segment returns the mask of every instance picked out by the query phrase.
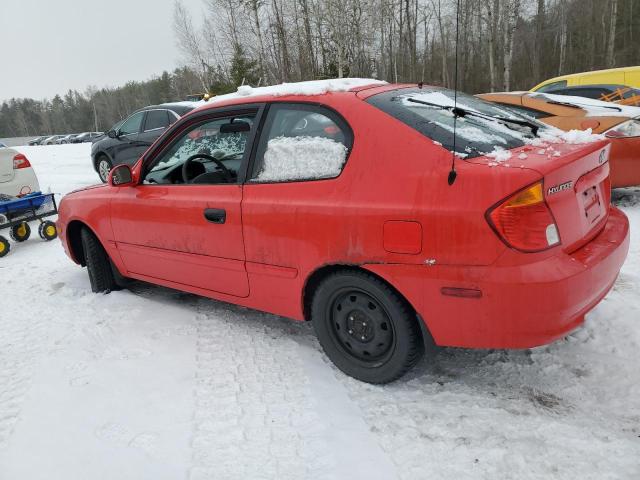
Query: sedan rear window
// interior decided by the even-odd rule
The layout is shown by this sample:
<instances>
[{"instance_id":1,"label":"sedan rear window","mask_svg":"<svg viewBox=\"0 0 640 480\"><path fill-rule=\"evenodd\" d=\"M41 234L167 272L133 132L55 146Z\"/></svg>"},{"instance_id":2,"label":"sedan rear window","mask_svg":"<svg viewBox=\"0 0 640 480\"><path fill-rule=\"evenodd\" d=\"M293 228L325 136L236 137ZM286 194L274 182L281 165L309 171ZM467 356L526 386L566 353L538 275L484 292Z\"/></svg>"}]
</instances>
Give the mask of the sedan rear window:
<instances>
[{"instance_id":1,"label":"sedan rear window","mask_svg":"<svg viewBox=\"0 0 640 480\"><path fill-rule=\"evenodd\" d=\"M450 111L437 106L450 107L454 105L454 91L445 88L433 87L419 88L415 87L389 91L370 97L367 102L389 114L450 151L454 152L454 114ZM529 127L471 115L457 118L455 150L460 157L478 157L499 149L507 150L523 146L527 138L534 138L533 130ZM545 129L544 125L529 117L523 116L510 109L488 102L467 94L457 93L457 106L467 111L479 113L489 117L525 121L533 124L540 129Z\"/></svg>"}]
</instances>

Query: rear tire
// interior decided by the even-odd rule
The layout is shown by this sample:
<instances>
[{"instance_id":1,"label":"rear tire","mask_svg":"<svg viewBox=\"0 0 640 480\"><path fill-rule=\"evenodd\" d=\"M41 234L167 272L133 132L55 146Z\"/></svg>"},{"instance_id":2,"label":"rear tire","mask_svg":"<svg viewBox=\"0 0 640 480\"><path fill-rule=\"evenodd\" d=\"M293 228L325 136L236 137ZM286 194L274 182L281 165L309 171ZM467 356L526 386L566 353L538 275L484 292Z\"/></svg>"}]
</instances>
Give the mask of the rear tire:
<instances>
[{"instance_id":1,"label":"rear tire","mask_svg":"<svg viewBox=\"0 0 640 480\"><path fill-rule=\"evenodd\" d=\"M19 243L26 241L30 237L31 231L29 224L25 222L21 223L21 224L11 227L10 232L10 236L14 241Z\"/></svg>"},{"instance_id":2,"label":"rear tire","mask_svg":"<svg viewBox=\"0 0 640 480\"><path fill-rule=\"evenodd\" d=\"M91 285L92 291L96 293L108 293L117 288L111 268L111 264L108 256L103 247L96 237L88 229L84 228L81 232L81 237L85 260Z\"/></svg>"},{"instance_id":3,"label":"rear tire","mask_svg":"<svg viewBox=\"0 0 640 480\"><path fill-rule=\"evenodd\" d=\"M335 365L346 374L364 382L379 384L389 383L401 377L416 364L424 352L424 346L417 317L405 300L381 280L365 272L344 270L331 275L322 281L314 293L311 308L311 320L322 348Z\"/></svg>"},{"instance_id":4,"label":"rear tire","mask_svg":"<svg viewBox=\"0 0 640 480\"><path fill-rule=\"evenodd\" d=\"M112 168L112 164L110 160L104 155L99 155L96 161L96 169L100 178L103 183L107 183L109 173Z\"/></svg>"}]
</instances>

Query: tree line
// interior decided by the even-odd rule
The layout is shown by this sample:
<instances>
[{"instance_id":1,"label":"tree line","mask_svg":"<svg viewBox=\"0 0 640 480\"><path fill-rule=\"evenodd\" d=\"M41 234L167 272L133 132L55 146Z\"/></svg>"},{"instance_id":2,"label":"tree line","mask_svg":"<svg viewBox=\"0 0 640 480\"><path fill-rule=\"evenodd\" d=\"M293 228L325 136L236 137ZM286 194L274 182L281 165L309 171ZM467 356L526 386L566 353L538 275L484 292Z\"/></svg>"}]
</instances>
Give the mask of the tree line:
<instances>
[{"instance_id":1,"label":"tree line","mask_svg":"<svg viewBox=\"0 0 640 480\"><path fill-rule=\"evenodd\" d=\"M4 102L0 108L0 136L20 136L88 130L104 130L137 108L150 104L183 99L193 93L228 93L243 84L258 85L336 77L374 77L393 82L418 82L453 87L456 79L455 65L456 45L458 54L458 88L471 93L528 89L544 79L562 74L640 64L640 0L203 0L201 14L194 18L179 0L175 0L173 21L176 41L183 55L184 67L144 82L130 82L119 88L91 88L83 93L72 91L49 100L15 99Z\"/></svg>"}]
</instances>

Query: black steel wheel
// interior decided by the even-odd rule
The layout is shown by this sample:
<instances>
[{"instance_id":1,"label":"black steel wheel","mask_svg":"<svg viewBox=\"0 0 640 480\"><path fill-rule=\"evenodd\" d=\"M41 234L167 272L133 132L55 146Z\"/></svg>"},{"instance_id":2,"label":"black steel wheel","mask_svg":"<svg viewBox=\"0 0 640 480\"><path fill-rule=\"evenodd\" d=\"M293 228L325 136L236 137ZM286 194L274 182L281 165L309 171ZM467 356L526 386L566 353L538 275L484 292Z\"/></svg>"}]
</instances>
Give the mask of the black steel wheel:
<instances>
[{"instance_id":1,"label":"black steel wheel","mask_svg":"<svg viewBox=\"0 0 640 480\"><path fill-rule=\"evenodd\" d=\"M311 306L311 318L320 343L327 355L339 369L348 375L365 382L379 384L391 382L402 376L415 365L425 350L417 317L405 300L383 281L368 273L356 270L343 270L330 275L320 283L314 294Z\"/></svg>"},{"instance_id":2,"label":"black steel wheel","mask_svg":"<svg viewBox=\"0 0 640 480\"><path fill-rule=\"evenodd\" d=\"M10 237L16 242L24 242L30 237L31 231L29 224L25 222L11 227L10 232Z\"/></svg>"},{"instance_id":3,"label":"black steel wheel","mask_svg":"<svg viewBox=\"0 0 640 480\"><path fill-rule=\"evenodd\" d=\"M392 354L395 347L395 335L392 322L380 301L372 295L360 289L352 288L346 288L335 292L327 306L329 310L326 315L331 318L330 331L335 342L346 353L352 356L354 360L366 366L374 366L383 362Z\"/></svg>"}]
</instances>

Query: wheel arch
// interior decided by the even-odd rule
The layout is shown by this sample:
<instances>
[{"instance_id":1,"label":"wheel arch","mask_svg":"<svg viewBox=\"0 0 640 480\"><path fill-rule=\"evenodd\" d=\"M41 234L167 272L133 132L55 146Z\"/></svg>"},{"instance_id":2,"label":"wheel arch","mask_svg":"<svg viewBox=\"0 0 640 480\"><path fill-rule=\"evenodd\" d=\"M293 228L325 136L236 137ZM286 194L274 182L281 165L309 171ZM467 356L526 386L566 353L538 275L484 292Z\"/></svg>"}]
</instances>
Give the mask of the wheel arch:
<instances>
[{"instance_id":1,"label":"wheel arch","mask_svg":"<svg viewBox=\"0 0 640 480\"><path fill-rule=\"evenodd\" d=\"M82 243L81 230L87 228L105 248L103 243L93 229L86 223L80 220L73 220L67 225L66 236L70 251L77 263L84 267L86 266L84 252L84 248Z\"/></svg>"},{"instance_id":2,"label":"wheel arch","mask_svg":"<svg viewBox=\"0 0 640 480\"><path fill-rule=\"evenodd\" d=\"M433 349L435 343L425 320L418 312L414 305L408 300L406 296L384 277L360 265L350 264L328 264L320 267L313 271L307 278L303 287L302 298L302 305L304 318L305 322L310 320L311 303L316 289L325 278L334 273L341 271L352 271L363 272L377 279L385 284L402 299L414 314L416 320L419 325L422 338L425 349Z\"/></svg>"}]
</instances>

